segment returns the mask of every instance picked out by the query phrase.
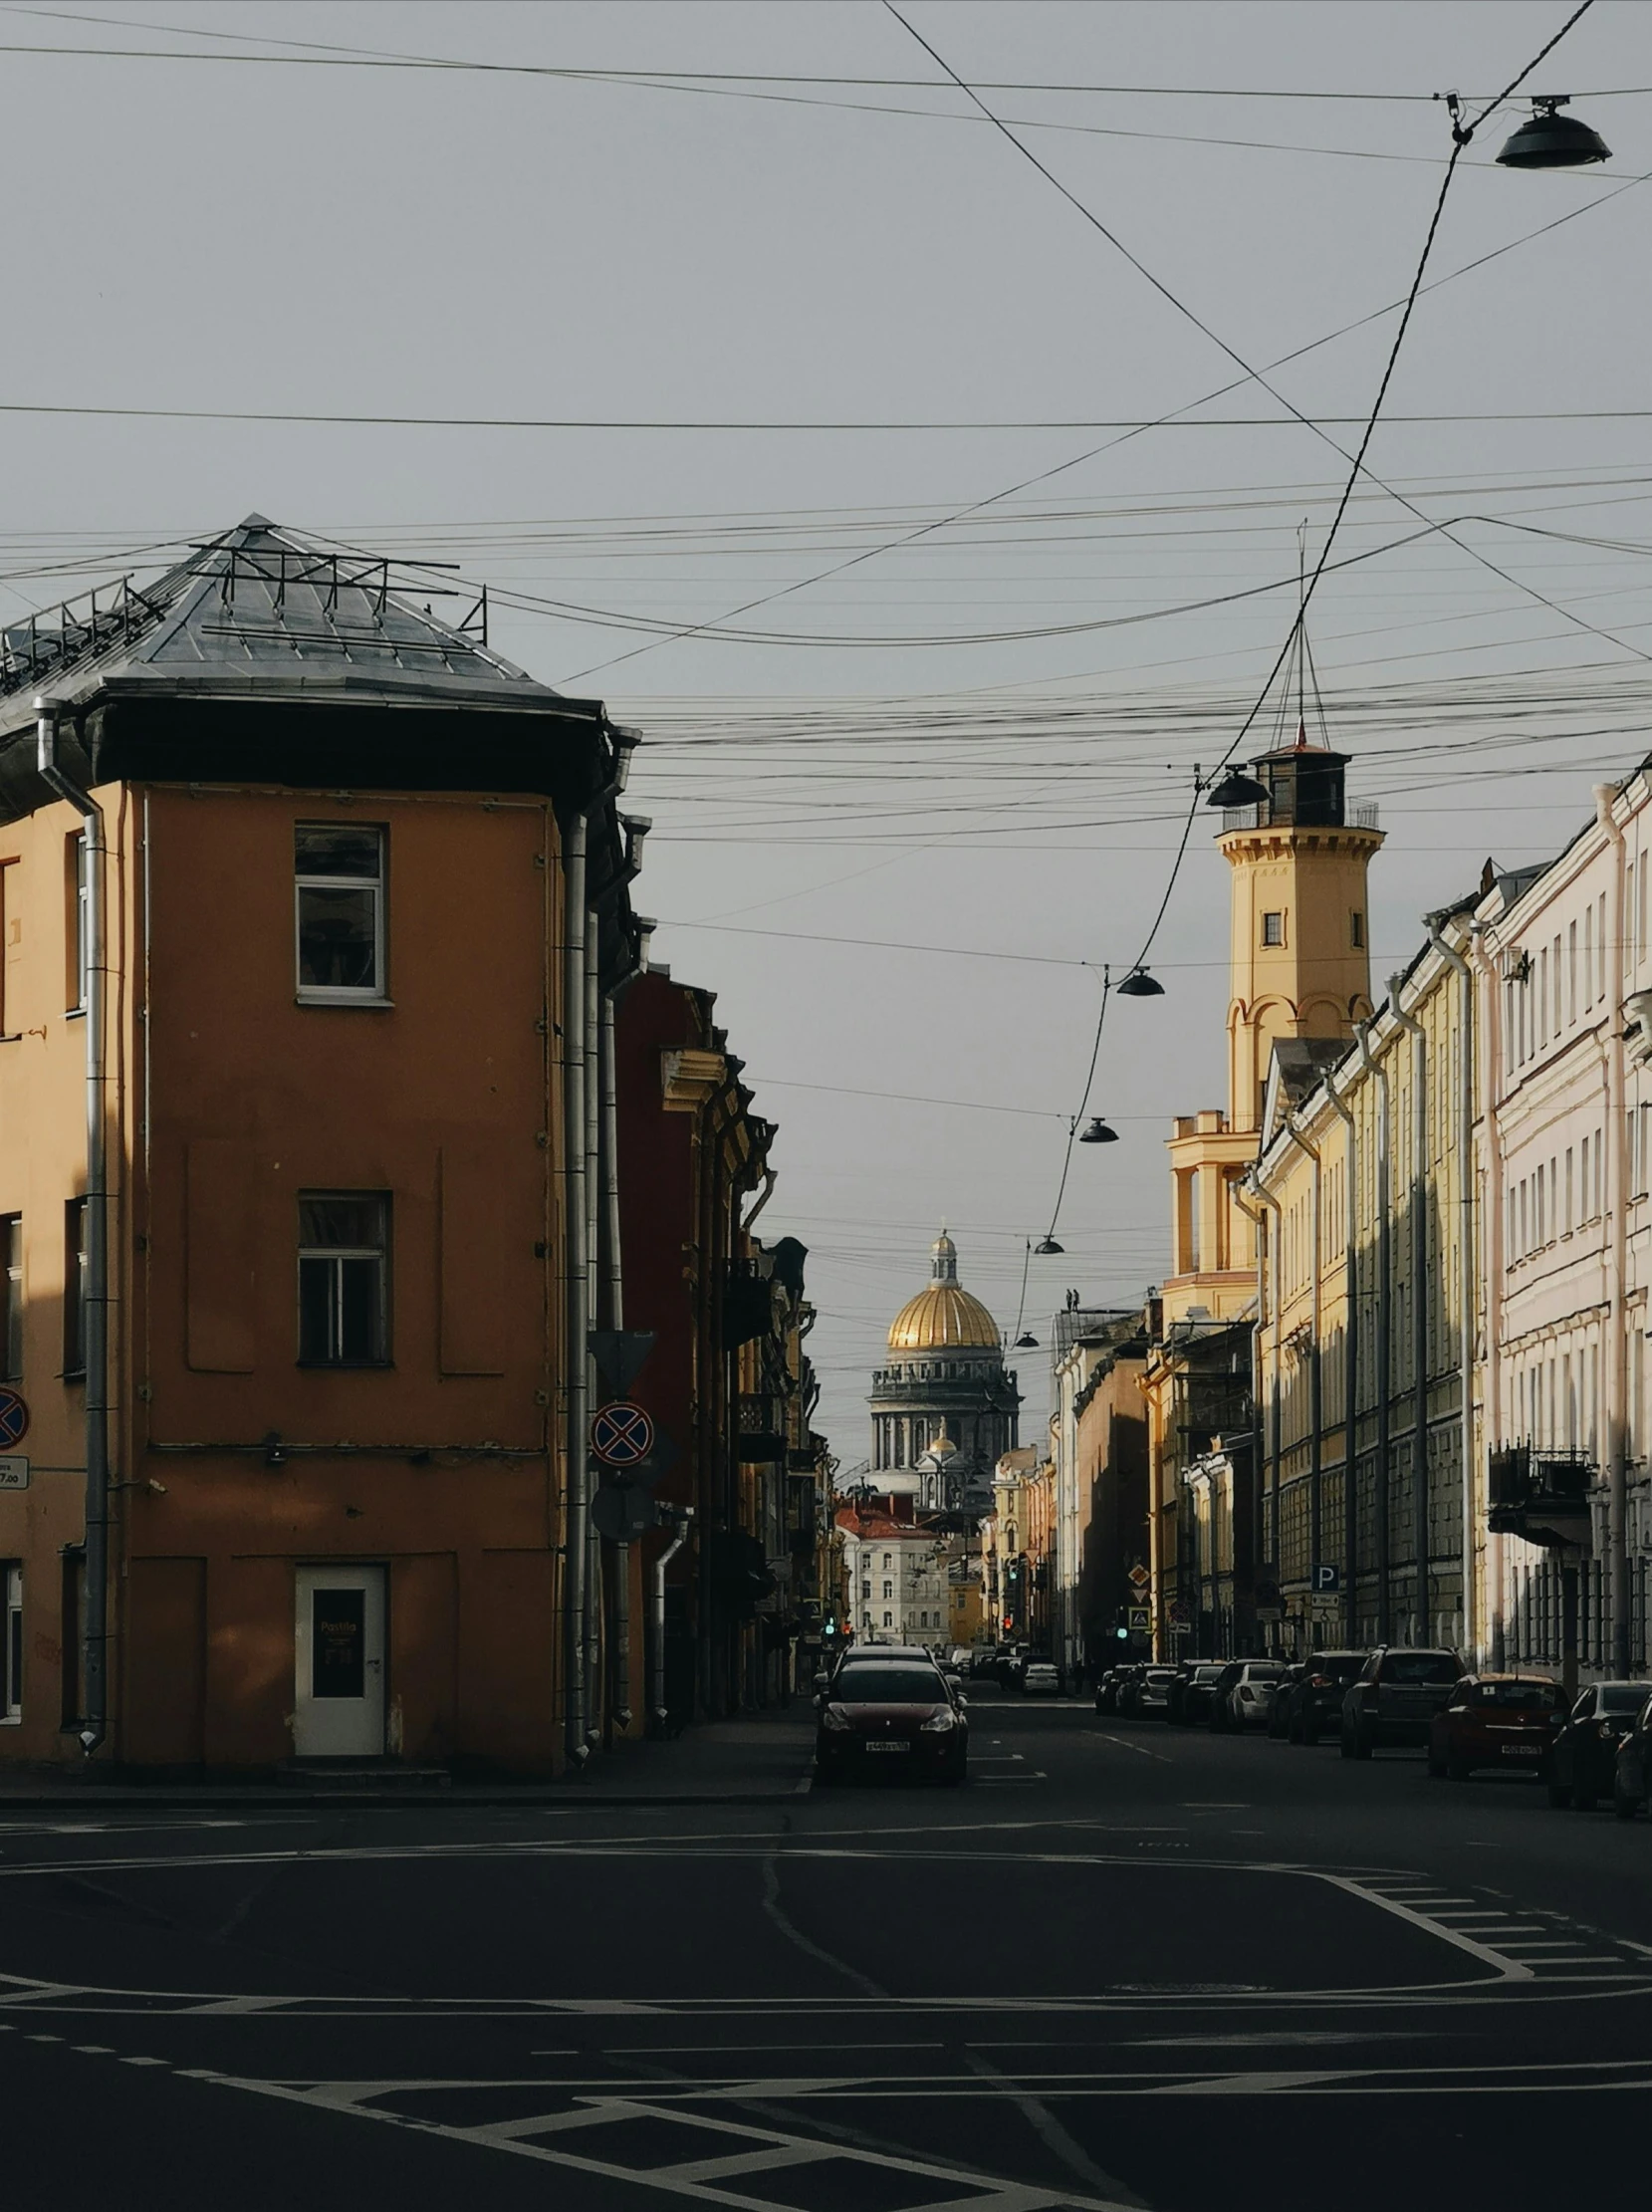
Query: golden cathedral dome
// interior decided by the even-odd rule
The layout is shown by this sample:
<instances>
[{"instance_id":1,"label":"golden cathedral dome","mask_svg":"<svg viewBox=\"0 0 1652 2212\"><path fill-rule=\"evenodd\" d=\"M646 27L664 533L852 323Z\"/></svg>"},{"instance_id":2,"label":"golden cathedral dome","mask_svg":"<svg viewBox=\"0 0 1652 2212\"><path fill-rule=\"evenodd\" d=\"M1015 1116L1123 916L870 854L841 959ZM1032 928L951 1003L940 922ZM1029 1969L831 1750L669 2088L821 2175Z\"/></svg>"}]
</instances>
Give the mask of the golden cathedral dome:
<instances>
[{"instance_id":1,"label":"golden cathedral dome","mask_svg":"<svg viewBox=\"0 0 1652 2212\"><path fill-rule=\"evenodd\" d=\"M926 1288L906 1303L891 1325L887 1341L890 1353L909 1354L950 1349L999 1350L1001 1341L997 1325L983 1304L958 1284L956 1247L944 1229L932 1249L932 1279Z\"/></svg>"}]
</instances>

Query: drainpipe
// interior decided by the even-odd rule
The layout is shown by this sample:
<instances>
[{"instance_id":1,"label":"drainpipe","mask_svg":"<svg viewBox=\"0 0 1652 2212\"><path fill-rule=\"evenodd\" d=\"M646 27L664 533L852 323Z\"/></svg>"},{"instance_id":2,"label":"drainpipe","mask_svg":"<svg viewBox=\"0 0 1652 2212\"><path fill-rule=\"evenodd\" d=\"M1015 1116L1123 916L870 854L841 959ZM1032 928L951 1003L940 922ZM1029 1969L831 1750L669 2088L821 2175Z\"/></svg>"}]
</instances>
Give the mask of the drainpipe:
<instances>
[{"instance_id":1,"label":"drainpipe","mask_svg":"<svg viewBox=\"0 0 1652 2212\"><path fill-rule=\"evenodd\" d=\"M652 1701L653 1718L656 1731L663 1735L668 1719L665 1678L666 1568L687 1540L694 1515L694 1508L679 1509L675 1535L654 1561L653 1606Z\"/></svg>"},{"instance_id":2,"label":"drainpipe","mask_svg":"<svg viewBox=\"0 0 1652 2212\"><path fill-rule=\"evenodd\" d=\"M1470 950L1484 984L1486 1011L1485 1038L1481 1075L1481 1113L1485 1128L1484 1148L1487 1182L1484 1202L1486 1311L1485 1321L1486 1374L1483 1423L1489 1448L1504 1441L1507 1433L1503 1401L1503 1372L1506 1195L1504 1146L1500 1123L1500 1100L1504 1066L1503 1006L1499 975L1487 946L1484 923L1471 923ZM1475 1637L1476 1653L1489 1648L1490 1666L1501 1671L1505 1664L1504 1598L1506 1583L1504 1536L1488 1530L1486 1568L1482 1586L1487 1631L1484 1645Z\"/></svg>"},{"instance_id":3,"label":"drainpipe","mask_svg":"<svg viewBox=\"0 0 1652 2212\"><path fill-rule=\"evenodd\" d=\"M587 1212L586 1249L588 1272L586 1303L589 1326L595 1327L601 1300L600 1238L602 1215L602 1164L600 1154L600 1043L599 922L593 909L588 922L585 951L585 1026L584 1106L586 1162L585 1195ZM603 1577L600 1533L588 1513L584 1611L586 1711L586 1743L593 1750L602 1743L602 1686ZM597 1405L597 1384L594 1363L588 1351L588 1390L590 1409ZM595 1487L597 1478L593 1470L588 1472L588 1496Z\"/></svg>"},{"instance_id":4,"label":"drainpipe","mask_svg":"<svg viewBox=\"0 0 1652 2212\"><path fill-rule=\"evenodd\" d=\"M85 821L86 928L85 1020L87 1172L85 1193L87 1264L84 1334L85 1383L85 1590L82 1629L82 1747L89 1758L101 1748L108 1734L109 1421L109 1246L105 1093L106 828L102 808L59 763L56 703L36 696L37 762L40 778Z\"/></svg>"},{"instance_id":5,"label":"drainpipe","mask_svg":"<svg viewBox=\"0 0 1652 2212\"><path fill-rule=\"evenodd\" d=\"M1268 1484L1266 1522L1268 1553L1266 1563L1259 1559L1256 1566L1268 1565L1277 1583L1280 1575L1280 1493L1282 1446L1282 1302L1279 1277L1280 1257L1280 1225L1283 1209L1278 1199L1262 1184L1259 1169L1251 1168L1248 1179L1253 1194L1276 1218L1266 1235L1267 1278L1273 1338L1269 1459L1272 1465ZM1257 1531L1260 1551L1263 1499L1259 1490ZM1273 1640L1264 1636L1265 1645Z\"/></svg>"},{"instance_id":6,"label":"drainpipe","mask_svg":"<svg viewBox=\"0 0 1652 2212\"><path fill-rule=\"evenodd\" d=\"M584 811L572 811L563 824L564 917L562 990L566 1287L567 1500L564 1533L564 1616L565 1750L570 1763L579 1768L589 1757L587 1734L586 1626L590 1513L588 1339L590 1324L586 1175L586 1064L588 1059L586 973L589 914L587 902L587 819Z\"/></svg>"},{"instance_id":7,"label":"drainpipe","mask_svg":"<svg viewBox=\"0 0 1652 2212\"><path fill-rule=\"evenodd\" d=\"M1285 1124L1287 1133L1311 1162L1311 1230L1309 1415L1309 1529L1310 1600L1303 1649L1312 1649L1311 1568L1321 1558L1322 1392L1321 1352L1321 1205L1322 1161L1319 1147L1300 1132L1294 1117L1288 1116Z\"/></svg>"},{"instance_id":8,"label":"drainpipe","mask_svg":"<svg viewBox=\"0 0 1652 2212\"><path fill-rule=\"evenodd\" d=\"M1399 1004L1403 978L1395 974L1389 982L1390 1007L1397 1025L1413 1038L1412 1180L1409 1209L1410 1268L1412 1291L1413 1430L1412 1463L1415 1538L1416 1613L1418 1639L1425 1644L1432 1640L1432 1589L1430 1575L1428 1432L1428 1307L1427 1238L1428 1125L1428 1051L1426 1034L1421 1024Z\"/></svg>"},{"instance_id":9,"label":"drainpipe","mask_svg":"<svg viewBox=\"0 0 1652 2212\"><path fill-rule=\"evenodd\" d=\"M1625 840L1613 813L1614 787L1604 783L1593 789L1599 824L1612 848L1614 863L1609 886L1607 944L1620 949L1606 1004L1613 1010L1605 1025L1608 1090L1610 1239L1608 1257L1609 1312L1608 1317L1606 1436L1608 1459L1608 1546L1610 1565L1612 1667L1619 1680L1630 1673L1629 1565L1627 1539L1627 1355L1625 1301L1628 1182L1626 1152L1626 1066L1621 1018L1622 948L1625 942L1624 883Z\"/></svg>"},{"instance_id":10,"label":"drainpipe","mask_svg":"<svg viewBox=\"0 0 1652 2212\"><path fill-rule=\"evenodd\" d=\"M1391 1640L1391 1596L1389 1584L1389 1532L1391 1213L1390 1103L1387 1073L1370 1048L1370 1021L1357 1023L1355 1037L1364 1070L1377 1088L1377 1140L1375 1210L1377 1229L1377 1256L1375 1367L1376 1454L1374 1571L1376 1583L1377 1640L1384 1645Z\"/></svg>"},{"instance_id":11,"label":"drainpipe","mask_svg":"<svg viewBox=\"0 0 1652 2212\"><path fill-rule=\"evenodd\" d=\"M627 984L645 969L653 924L637 916L639 939L623 973L602 997L598 1037L604 1256L603 1308L608 1329L623 1330L623 1281L620 1194L618 1167L618 1103L615 1028L617 998ZM610 1711L620 1730L628 1730L634 1715L629 1705L630 1665L630 1544L621 1540L614 1545L615 1575Z\"/></svg>"},{"instance_id":12,"label":"drainpipe","mask_svg":"<svg viewBox=\"0 0 1652 2212\"><path fill-rule=\"evenodd\" d=\"M1358 1287L1357 1254L1358 1201L1357 1190L1357 1136L1354 1115L1335 1086L1333 1075L1327 1071L1321 1082L1328 1102L1344 1125L1344 1294L1343 1384L1344 1426L1342 1554L1345 1579L1344 1609L1347 1643L1353 1647L1357 1639L1357 1476Z\"/></svg>"},{"instance_id":13,"label":"drainpipe","mask_svg":"<svg viewBox=\"0 0 1652 2212\"><path fill-rule=\"evenodd\" d=\"M1230 1195L1252 1222L1256 1235L1258 1279L1257 1313L1253 1326L1253 1373L1251 1439L1252 1492L1252 1582L1254 1590L1256 1562L1261 1549L1261 1504L1263 1473L1263 1335L1266 1317L1264 1268L1266 1245L1266 1212L1248 1196L1243 1183L1237 1179L1230 1181ZM1239 1579L1237 1538L1235 1534L1234 1551L1236 1605Z\"/></svg>"},{"instance_id":14,"label":"drainpipe","mask_svg":"<svg viewBox=\"0 0 1652 2212\"><path fill-rule=\"evenodd\" d=\"M599 1033L599 1060L605 1250L605 1318L607 1327L617 1332L623 1328L621 1227L617 1157L618 1126L614 997L610 992L602 998ZM623 1732L633 1719L629 1703L630 1637L630 1545L623 1540L614 1545L614 1606L610 1708L614 1721Z\"/></svg>"},{"instance_id":15,"label":"drainpipe","mask_svg":"<svg viewBox=\"0 0 1652 2212\"><path fill-rule=\"evenodd\" d=\"M1458 977L1460 992L1460 1054L1456 1142L1459 1208L1459 1253L1460 1469L1462 1493L1462 1616L1471 1665L1478 1666L1481 1644L1477 1627L1478 1599L1476 1566L1478 1524L1474 1404L1476 1244L1474 1205L1477 1167L1473 1147L1474 1104L1474 978L1468 961L1445 939L1438 918L1428 920L1430 945Z\"/></svg>"}]
</instances>

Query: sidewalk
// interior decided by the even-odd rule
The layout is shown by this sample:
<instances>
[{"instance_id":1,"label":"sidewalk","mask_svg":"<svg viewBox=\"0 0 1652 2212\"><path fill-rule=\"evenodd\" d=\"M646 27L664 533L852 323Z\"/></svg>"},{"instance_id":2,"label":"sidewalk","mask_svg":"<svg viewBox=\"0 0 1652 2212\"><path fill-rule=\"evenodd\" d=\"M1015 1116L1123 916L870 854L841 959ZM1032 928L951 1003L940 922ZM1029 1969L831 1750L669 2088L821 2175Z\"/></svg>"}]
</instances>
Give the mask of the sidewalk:
<instances>
[{"instance_id":1,"label":"sidewalk","mask_svg":"<svg viewBox=\"0 0 1652 2212\"><path fill-rule=\"evenodd\" d=\"M814 1721L807 1701L797 1700L789 1710L773 1710L695 1726L672 1740L621 1740L610 1753L594 1752L584 1773L550 1782L456 1782L443 1770L350 1767L333 1776L296 1772L287 1780L244 1783L217 1779L171 1785L105 1780L98 1769L68 1769L61 1775L0 1773L0 1822L10 1813L49 1811L292 1808L432 1810L544 1805L562 1808L764 1804L789 1799L806 1790L812 1772Z\"/></svg>"}]
</instances>

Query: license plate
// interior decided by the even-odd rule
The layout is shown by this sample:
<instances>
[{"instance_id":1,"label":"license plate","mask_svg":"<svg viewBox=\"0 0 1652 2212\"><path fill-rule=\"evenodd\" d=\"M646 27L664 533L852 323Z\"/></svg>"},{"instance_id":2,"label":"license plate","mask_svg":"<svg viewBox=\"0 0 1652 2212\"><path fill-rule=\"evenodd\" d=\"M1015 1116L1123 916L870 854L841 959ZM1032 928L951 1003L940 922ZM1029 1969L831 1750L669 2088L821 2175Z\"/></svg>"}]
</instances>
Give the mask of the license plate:
<instances>
[{"instance_id":1,"label":"license plate","mask_svg":"<svg viewBox=\"0 0 1652 2212\"><path fill-rule=\"evenodd\" d=\"M1542 1746L1534 1744L1506 1744L1501 1747L1502 1755L1515 1757L1535 1758L1541 1756Z\"/></svg>"},{"instance_id":2,"label":"license plate","mask_svg":"<svg viewBox=\"0 0 1652 2212\"><path fill-rule=\"evenodd\" d=\"M907 1754L910 1748L907 1743L898 1741L870 1741L864 1747L869 1754Z\"/></svg>"}]
</instances>

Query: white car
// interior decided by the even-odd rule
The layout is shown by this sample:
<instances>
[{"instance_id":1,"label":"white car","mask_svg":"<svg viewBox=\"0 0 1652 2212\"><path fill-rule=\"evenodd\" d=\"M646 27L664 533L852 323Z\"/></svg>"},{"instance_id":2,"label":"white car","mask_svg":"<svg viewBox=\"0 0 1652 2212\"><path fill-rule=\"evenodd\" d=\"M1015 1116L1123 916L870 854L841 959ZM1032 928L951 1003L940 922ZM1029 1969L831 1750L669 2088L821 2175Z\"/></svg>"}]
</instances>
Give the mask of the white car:
<instances>
[{"instance_id":1,"label":"white car","mask_svg":"<svg viewBox=\"0 0 1652 2212\"><path fill-rule=\"evenodd\" d=\"M1235 1728L1265 1727L1269 1719L1276 1690L1286 1670L1284 1662L1267 1660L1246 1661L1237 1679L1227 1693L1229 1714Z\"/></svg>"},{"instance_id":2,"label":"white car","mask_svg":"<svg viewBox=\"0 0 1652 2212\"><path fill-rule=\"evenodd\" d=\"M1029 1695L1058 1695L1061 1687L1059 1672L1053 1663L1042 1661L1027 1663L1023 1673L1022 1684L1024 1692Z\"/></svg>"}]
</instances>

